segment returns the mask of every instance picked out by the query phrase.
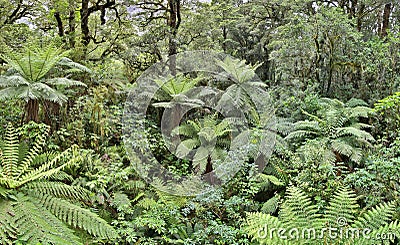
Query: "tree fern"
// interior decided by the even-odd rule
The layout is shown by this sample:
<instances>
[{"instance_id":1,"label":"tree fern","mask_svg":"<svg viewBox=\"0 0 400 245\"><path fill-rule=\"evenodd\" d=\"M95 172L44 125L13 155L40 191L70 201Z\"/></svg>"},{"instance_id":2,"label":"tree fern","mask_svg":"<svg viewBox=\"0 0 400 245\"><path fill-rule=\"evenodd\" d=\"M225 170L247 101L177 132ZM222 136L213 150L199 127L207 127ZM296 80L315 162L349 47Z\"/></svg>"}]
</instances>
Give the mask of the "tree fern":
<instances>
[{"instance_id":1,"label":"tree fern","mask_svg":"<svg viewBox=\"0 0 400 245\"><path fill-rule=\"evenodd\" d=\"M59 180L63 175L62 169L83 160L76 146L74 146L59 154L48 154L49 160L37 166L33 163L43 162L42 146L45 140L44 136L37 137L30 151L19 145L16 131L10 124L7 129L6 137L0 151L0 211L0 240L5 243L11 243L16 240L29 243L56 244L79 244L79 238L75 236L73 228L80 228L101 239L111 240L117 237L116 233L113 228L97 215L82 207L82 204L90 201L89 192L81 187L71 186L60 181L54 181L53 175Z\"/></svg>"},{"instance_id":2,"label":"tree fern","mask_svg":"<svg viewBox=\"0 0 400 245\"><path fill-rule=\"evenodd\" d=\"M290 142L303 142L303 145L308 144L309 140L314 139L321 142L325 142L323 147L329 149L337 155L336 163L343 161L343 157L347 157L352 161L356 163L360 162L362 157L361 153L361 149L365 147L372 147L373 137L370 133L364 130L373 126L359 122L360 118L368 117L372 110L368 107L362 106L360 101L350 101L346 104L338 100L334 99L323 98L319 100L321 107L314 116L307 112L303 113L311 119L300 121L293 124L293 130L287 135L285 139Z\"/></svg>"},{"instance_id":3,"label":"tree fern","mask_svg":"<svg viewBox=\"0 0 400 245\"><path fill-rule=\"evenodd\" d=\"M218 108L224 108L224 111L232 109L231 103L235 103L237 107L247 115L250 120L256 121L258 116L257 107L258 105L267 104L265 100L265 90L266 84L261 81L257 76L255 72L259 65L252 66L245 64L245 60L240 60L234 59L228 56L222 61L217 61L217 63L223 70L220 75L227 80L231 82L231 84L225 91L218 103ZM254 99L260 100L255 102Z\"/></svg>"},{"instance_id":4,"label":"tree fern","mask_svg":"<svg viewBox=\"0 0 400 245\"><path fill-rule=\"evenodd\" d=\"M90 70L84 66L76 63L66 57L69 52L50 45L44 48L40 48L34 45L27 45L25 49L19 53L9 50L4 54L0 55L0 58L6 61L10 67L7 76L0 76L0 91L0 100L4 100L14 98L22 99L26 101L26 121L38 121L39 102L44 100L60 104L67 102L67 97L58 89L59 87L86 86L84 83L65 77L54 77L58 66L66 66L82 72L90 72Z\"/></svg>"},{"instance_id":5,"label":"tree fern","mask_svg":"<svg viewBox=\"0 0 400 245\"><path fill-rule=\"evenodd\" d=\"M172 132L175 135L180 135L185 137L177 147L176 150L176 154L180 157L187 157L192 154L194 166L199 169L204 170L209 156L214 161L219 159L222 160L226 153L230 145L230 141L228 137L231 131L229 123L224 120L218 120L216 115L212 115L199 120L190 120L174 129Z\"/></svg>"}]
</instances>

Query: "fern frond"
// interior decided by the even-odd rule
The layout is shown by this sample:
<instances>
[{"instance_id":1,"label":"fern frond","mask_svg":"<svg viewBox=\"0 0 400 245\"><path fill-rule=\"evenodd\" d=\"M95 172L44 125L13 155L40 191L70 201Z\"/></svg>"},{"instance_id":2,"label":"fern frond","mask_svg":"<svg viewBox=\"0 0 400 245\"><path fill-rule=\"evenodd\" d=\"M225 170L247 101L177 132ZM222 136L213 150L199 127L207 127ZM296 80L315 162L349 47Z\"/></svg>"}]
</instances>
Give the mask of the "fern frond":
<instances>
[{"instance_id":1,"label":"fern frond","mask_svg":"<svg viewBox=\"0 0 400 245\"><path fill-rule=\"evenodd\" d=\"M3 244L13 244L13 241L17 239L17 230L14 223L13 216L15 215L10 201L0 200L0 242Z\"/></svg>"},{"instance_id":2,"label":"fern frond","mask_svg":"<svg viewBox=\"0 0 400 245\"><path fill-rule=\"evenodd\" d=\"M136 205L144 209L150 209L156 205L157 205L156 199L155 201L153 198L146 198L148 197L141 199Z\"/></svg>"},{"instance_id":3,"label":"fern frond","mask_svg":"<svg viewBox=\"0 0 400 245\"><path fill-rule=\"evenodd\" d=\"M298 139L304 138L310 136L318 136L318 133L312 131L304 130L297 130L295 131L290 133L283 139L287 140Z\"/></svg>"},{"instance_id":4,"label":"fern frond","mask_svg":"<svg viewBox=\"0 0 400 245\"><path fill-rule=\"evenodd\" d=\"M90 192L83 188L78 186L72 186L59 182L35 181L24 186L23 190L26 192L36 196L44 195L48 195L60 198L65 198L73 200L83 201L86 200L90 200L89 195L90 197Z\"/></svg>"},{"instance_id":5,"label":"fern frond","mask_svg":"<svg viewBox=\"0 0 400 245\"><path fill-rule=\"evenodd\" d=\"M32 164L35 160L36 157L41 153L46 140L46 138L50 129L47 125L45 131L43 134L39 134L36 138L34 143L27 153L28 154L25 154L18 167L18 175L14 178L16 179L20 178L20 176L26 172L32 165Z\"/></svg>"},{"instance_id":6,"label":"fern frond","mask_svg":"<svg viewBox=\"0 0 400 245\"><path fill-rule=\"evenodd\" d=\"M11 123L9 123L6 132L4 142L2 149L0 149L0 162L2 169L1 175L8 178L13 178L18 175L18 169L19 149L19 145L17 133Z\"/></svg>"},{"instance_id":7,"label":"fern frond","mask_svg":"<svg viewBox=\"0 0 400 245\"><path fill-rule=\"evenodd\" d=\"M276 217L263 213L252 213L247 213L246 223L243 229L247 234L253 237L252 240L257 240L261 244L275 245L278 244L289 244L289 242L281 239L277 236L277 231L281 228L286 228L284 224ZM271 231L272 228L276 232Z\"/></svg>"},{"instance_id":8,"label":"fern frond","mask_svg":"<svg viewBox=\"0 0 400 245\"><path fill-rule=\"evenodd\" d=\"M261 212L265 213L270 214L274 213L278 208L279 204L279 196L275 195L275 196L271 198L266 202L263 205L261 209Z\"/></svg>"},{"instance_id":9,"label":"fern frond","mask_svg":"<svg viewBox=\"0 0 400 245\"><path fill-rule=\"evenodd\" d=\"M56 78L48 79L46 80L46 84L52 85L55 86L62 86L66 87L79 86L86 87L88 86L84 83L79 81L66 78L65 78L59 77L61 78Z\"/></svg>"},{"instance_id":10,"label":"fern frond","mask_svg":"<svg viewBox=\"0 0 400 245\"><path fill-rule=\"evenodd\" d=\"M280 218L283 223L288 224L287 228L308 227L313 227L315 228L320 226L319 221L320 214L317 213L317 206L312 204L311 199L302 191L296 187L292 186L287 189L287 195L286 200L283 204L279 213Z\"/></svg>"},{"instance_id":11,"label":"fern frond","mask_svg":"<svg viewBox=\"0 0 400 245\"><path fill-rule=\"evenodd\" d=\"M80 228L88 232L88 233L101 239L107 239L112 240L117 238L117 234L115 230L105 221L95 214L86 209L80 207L76 205L59 198L52 197L48 195L43 195L39 199L41 204L54 215L61 220L76 228Z\"/></svg>"},{"instance_id":12,"label":"fern frond","mask_svg":"<svg viewBox=\"0 0 400 245\"><path fill-rule=\"evenodd\" d=\"M333 227L337 227L339 222L345 221L347 225L348 224L352 224L354 222L354 218L358 208L357 199L355 193L344 186L343 188L339 189L330 202L325 215L326 221ZM342 221L339 220L342 219Z\"/></svg>"},{"instance_id":13,"label":"fern frond","mask_svg":"<svg viewBox=\"0 0 400 245\"><path fill-rule=\"evenodd\" d=\"M9 87L25 85L26 86L30 84L24 77L17 75L13 75L11 76L0 76L0 87Z\"/></svg>"},{"instance_id":14,"label":"fern frond","mask_svg":"<svg viewBox=\"0 0 400 245\"><path fill-rule=\"evenodd\" d=\"M371 134L365 131L352 127L341 127L336 130L336 136L338 137L349 136L353 136L357 138L365 140L370 142L374 142L375 140Z\"/></svg>"},{"instance_id":15,"label":"fern frond","mask_svg":"<svg viewBox=\"0 0 400 245\"><path fill-rule=\"evenodd\" d=\"M358 218L354 223L353 227L358 228L368 228L372 230L376 230L383 226L387 225L391 220L396 211L395 207L395 203L393 200L392 202L386 203L382 203L368 211Z\"/></svg>"},{"instance_id":16,"label":"fern frond","mask_svg":"<svg viewBox=\"0 0 400 245\"><path fill-rule=\"evenodd\" d=\"M66 150L58 155L53 159L47 163L39 167L38 168L28 172L23 175L18 182L20 186L26 183L37 179L50 177L52 175L60 171L67 166L68 166L80 161L81 157L76 154L72 154L72 156L71 157L71 153L73 153L77 150L77 146L72 146L72 147ZM55 168L53 167L57 164L62 160L66 158L66 157L70 157L71 158L60 166Z\"/></svg>"},{"instance_id":17,"label":"fern frond","mask_svg":"<svg viewBox=\"0 0 400 245\"><path fill-rule=\"evenodd\" d=\"M92 71L88 68L85 66L75 62L68 58L64 57L58 61L58 64L62 66L66 66L70 68L73 68L74 70L78 70L82 72L92 73Z\"/></svg>"},{"instance_id":18,"label":"fern frond","mask_svg":"<svg viewBox=\"0 0 400 245\"><path fill-rule=\"evenodd\" d=\"M59 220L53 216L50 212L43 208L37 203L32 202L30 198L18 194L17 201L13 206L15 213L13 218L18 229L18 240L26 242L30 244L39 244L37 243L46 244L79 244L79 238L74 235L74 232Z\"/></svg>"},{"instance_id":19,"label":"fern frond","mask_svg":"<svg viewBox=\"0 0 400 245\"><path fill-rule=\"evenodd\" d=\"M342 155L348 156L352 155L353 151L353 146L349 145L348 143L344 141L339 138L340 139L337 139L333 140L331 145L333 150L337 152Z\"/></svg>"}]
</instances>

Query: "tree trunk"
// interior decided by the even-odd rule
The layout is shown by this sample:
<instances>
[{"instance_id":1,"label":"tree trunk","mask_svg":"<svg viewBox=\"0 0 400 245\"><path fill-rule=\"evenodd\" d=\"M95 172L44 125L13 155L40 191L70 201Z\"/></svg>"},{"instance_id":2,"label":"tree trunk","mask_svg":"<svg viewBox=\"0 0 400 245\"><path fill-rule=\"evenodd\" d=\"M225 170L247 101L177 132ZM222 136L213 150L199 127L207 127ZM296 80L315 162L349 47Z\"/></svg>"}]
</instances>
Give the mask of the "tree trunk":
<instances>
[{"instance_id":1,"label":"tree trunk","mask_svg":"<svg viewBox=\"0 0 400 245\"><path fill-rule=\"evenodd\" d=\"M58 34L61 37L65 36L64 35L64 30L63 23L61 19L60 13L59 12L55 12L54 15L55 18L57 22Z\"/></svg>"},{"instance_id":2,"label":"tree trunk","mask_svg":"<svg viewBox=\"0 0 400 245\"><path fill-rule=\"evenodd\" d=\"M171 74L171 75L175 76L176 74L176 59L175 55L177 54L177 45L176 38L178 29L181 21L180 10L180 0L168 0L169 14L169 16L167 20L167 23L170 29L169 46L169 50L168 55L170 56L169 59L169 67Z\"/></svg>"},{"instance_id":3,"label":"tree trunk","mask_svg":"<svg viewBox=\"0 0 400 245\"><path fill-rule=\"evenodd\" d=\"M360 4L359 11L358 9L357 24L357 30L360 32L362 28L362 16L364 12L365 8L365 4Z\"/></svg>"},{"instance_id":4,"label":"tree trunk","mask_svg":"<svg viewBox=\"0 0 400 245\"><path fill-rule=\"evenodd\" d=\"M75 15L75 11L76 7L75 2L74 0L70 0L69 3L69 10L70 8L68 19L69 31L68 29L69 39L69 45L71 49L75 47L75 26L76 22Z\"/></svg>"},{"instance_id":5,"label":"tree trunk","mask_svg":"<svg viewBox=\"0 0 400 245\"><path fill-rule=\"evenodd\" d=\"M86 55L86 50L88 45L90 41L89 27L88 22L89 24L89 0L82 0L81 10L80 11L81 23L82 39L82 43L84 47L84 52Z\"/></svg>"},{"instance_id":6,"label":"tree trunk","mask_svg":"<svg viewBox=\"0 0 400 245\"><path fill-rule=\"evenodd\" d=\"M59 120L56 119L59 117L60 111L60 105L57 103L49 101L45 101L44 104L45 105L43 109L44 109L44 123L50 126L51 126L51 130L55 129L55 130L59 129ZM54 118L57 120L52 120Z\"/></svg>"},{"instance_id":7,"label":"tree trunk","mask_svg":"<svg viewBox=\"0 0 400 245\"><path fill-rule=\"evenodd\" d=\"M38 122L39 122L39 101L37 100L29 99L25 107L25 112L26 110L25 117L25 122L27 123L31 121Z\"/></svg>"},{"instance_id":8,"label":"tree trunk","mask_svg":"<svg viewBox=\"0 0 400 245\"><path fill-rule=\"evenodd\" d=\"M223 36L222 47L222 48L225 54L227 51L227 47L226 43L227 37L227 29L224 25L222 28L223 33L222 31Z\"/></svg>"},{"instance_id":9,"label":"tree trunk","mask_svg":"<svg viewBox=\"0 0 400 245\"><path fill-rule=\"evenodd\" d=\"M387 3L384 8L382 23L381 36L382 37L388 36L387 35L387 31L389 28L389 22L391 11L391 3Z\"/></svg>"}]
</instances>

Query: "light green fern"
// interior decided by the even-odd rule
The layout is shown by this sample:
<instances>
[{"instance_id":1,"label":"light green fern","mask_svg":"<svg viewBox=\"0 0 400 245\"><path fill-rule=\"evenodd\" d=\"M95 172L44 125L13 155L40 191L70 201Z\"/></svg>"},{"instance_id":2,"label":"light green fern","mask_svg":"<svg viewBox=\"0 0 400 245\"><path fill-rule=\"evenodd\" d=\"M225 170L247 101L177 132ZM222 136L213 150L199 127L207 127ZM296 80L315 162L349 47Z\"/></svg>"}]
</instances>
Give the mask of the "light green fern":
<instances>
[{"instance_id":1,"label":"light green fern","mask_svg":"<svg viewBox=\"0 0 400 245\"><path fill-rule=\"evenodd\" d=\"M376 244L391 244L400 237L400 224L398 220L392 221L392 218L395 212L395 202L383 203L372 209L360 214L356 196L352 191L344 187L338 191L324 211L320 211L317 206L313 204L311 198L298 188L292 186L288 188L288 193L285 202L281 204L278 218L266 213L248 213L246 223L243 228L246 233L261 244L313 244L317 245L321 244L355 244L359 245Z\"/></svg>"},{"instance_id":2,"label":"light green fern","mask_svg":"<svg viewBox=\"0 0 400 245\"><path fill-rule=\"evenodd\" d=\"M79 239L74 233L73 228L79 228L100 239L113 239L117 237L115 230L98 216L82 206L83 202L89 202L89 192L81 187L71 186L53 178L54 175L58 179L63 176L62 169L82 160L77 147L73 146L60 154L48 154L49 160L37 166L34 164L43 160L42 147L45 142L45 136L37 137L31 149L27 150L18 142L17 131L9 124L3 146L0 149L0 241L5 244L11 244L15 241L19 241L34 244L80 244Z\"/></svg>"}]
</instances>

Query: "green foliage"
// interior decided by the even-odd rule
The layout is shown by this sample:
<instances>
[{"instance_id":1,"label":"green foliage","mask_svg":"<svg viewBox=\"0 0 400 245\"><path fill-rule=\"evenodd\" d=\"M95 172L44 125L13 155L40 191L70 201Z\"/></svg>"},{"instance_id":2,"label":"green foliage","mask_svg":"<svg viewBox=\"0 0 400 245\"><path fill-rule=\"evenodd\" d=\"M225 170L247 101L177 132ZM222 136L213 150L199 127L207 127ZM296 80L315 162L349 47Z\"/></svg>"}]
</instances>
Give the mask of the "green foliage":
<instances>
[{"instance_id":1,"label":"green foliage","mask_svg":"<svg viewBox=\"0 0 400 245\"><path fill-rule=\"evenodd\" d=\"M0 86L6 89L1 90L0 97L2 100L14 97L27 100L36 100L43 99L58 103L66 102L67 97L58 91L52 86L61 86L65 87L76 86L86 86L84 83L64 77L59 77L49 78L48 76L57 65L71 68L71 71L83 71L90 72L89 69L67 58L68 51L62 51L61 49L50 46L44 48L40 48L33 46L26 46L25 50L21 54L11 50L1 56L2 59L6 61L11 68L8 76L2 76Z\"/></svg>"},{"instance_id":2,"label":"green foliage","mask_svg":"<svg viewBox=\"0 0 400 245\"><path fill-rule=\"evenodd\" d=\"M302 191L294 186L288 188L286 201L281 204L278 218L269 214L259 213L248 213L246 223L243 228L249 235L262 244L357 244L388 244L389 241L394 242L395 237L400 235L400 224L397 220L392 222L392 216L395 211L395 202L382 203L376 207L364 213L358 213L357 199L355 193L344 187L339 190L324 210L318 210L317 206L313 204L312 200ZM368 235L357 235L354 233L357 229L361 230L365 229L369 229ZM391 234L390 240L380 239L378 234Z\"/></svg>"},{"instance_id":3,"label":"green foliage","mask_svg":"<svg viewBox=\"0 0 400 245\"><path fill-rule=\"evenodd\" d=\"M373 240L330 238L328 231L319 239L280 239L275 230L273 239L262 239L264 224L283 229L300 228L341 228L354 234L353 228L371 228L373 237L378 233L398 233L400 210L398 206L400 170L399 115L400 54L399 1L375 0L318 1L314 0L268 0L158 1L66 0L44 1L0 0L0 139L0 243L11 244L254 244L398 244L400 239ZM161 193L148 185L136 173L134 167L141 159L128 160L122 141L122 114L128 90L148 67L159 61L173 61L167 55L193 50L212 50L233 56L218 62L219 73L206 76L207 71L191 72L159 79L145 85L159 87L147 111L144 132L135 132L149 143L149 151L162 166L177 178L205 170L205 162L212 162L218 174L227 167L239 170L229 182L209 193L189 198L181 198ZM250 212L247 220L252 229L239 229L246 212ZM171 132L173 147L164 140L161 130ZM228 117L240 111L245 118L222 119L221 114ZM233 149L245 146L248 153L239 156ZM20 127L13 133L6 129L8 122ZM208 89L197 92L204 85L219 89L220 94ZM212 115L209 104L217 101L216 115ZM227 166L220 166L221 159L233 156ZM194 60L177 69L197 66ZM161 120L164 114L175 115L167 122ZM283 193L290 182L299 188L289 187L286 198ZM264 97L266 89L270 90L273 100ZM44 141L49 129L50 125L50 140ZM346 218L345 223L338 224L338 218ZM262 172L257 167L266 165ZM132 142L136 146L144 142Z\"/></svg>"},{"instance_id":4,"label":"green foliage","mask_svg":"<svg viewBox=\"0 0 400 245\"><path fill-rule=\"evenodd\" d=\"M399 189L399 182L398 184L400 166L399 161L400 152L399 144L399 140L396 140L388 147L379 146L379 150L369 155L364 164L363 168L356 168L354 172L348 175L344 180L349 186L352 186L357 193L362 199L365 206L368 207L376 205L386 200L398 200L400 196Z\"/></svg>"},{"instance_id":5,"label":"green foliage","mask_svg":"<svg viewBox=\"0 0 400 245\"><path fill-rule=\"evenodd\" d=\"M178 146L176 150L177 157L187 157L192 150L196 150L193 156L193 165L195 169L203 171L205 168L209 157L212 161L221 160L226 153L230 145L230 141L228 137L231 131L229 123L227 120L218 120L217 115L211 115L199 120L189 120L173 130L173 134L184 136L185 138Z\"/></svg>"},{"instance_id":6,"label":"green foliage","mask_svg":"<svg viewBox=\"0 0 400 245\"><path fill-rule=\"evenodd\" d=\"M248 115L251 120L256 121L259 119L257 111L257 103L263 102L262 97L258 97L264 90L266 86L256 75L255 71L259 65L251 66L246 64L244 60L233 59L228 56L222 61L218 61L217 64L224 70L221 74L221 81L229 81L229 85L226 89L219 102L218 107L223 108L228 111L234 108L225 107L226 102L229 105L233 101L240 110L247 115ZM260 99L260 101L253 101L254 98Z\"/></svg>"},{"instance_id":7,"label":"green foliage","mask_svg":"<svg viewBox=\"0 0 400 245\"><path fill-rule=\"evenodd\" d=\"M10 67L6 75L0 75L0 89L0 100L15 99L13 98L22 99L27 103L25 109L25 122L34 121L39 121L38 115L39 111L39 102L43 104L46 101L59 104L63 104L68 100L67 96L63 93L63 89L76 86L81 86L86 87L86 84L76 80L71 79L64 74L70 74L83 71L90 72L90 70L84 66L74 62L66 57L68 52L50 45L44 48L33 45L26 45L22 52L18 53L10 49L6 53L1 55L0 58L7 62ZM71 68L64 71L66 73L60 74L59 67L67 68Z\"/></svg>"},{"instance_id":8,"label":"green foliage","mask_svg":"<svg viewBox=\"0 0 400 245\"><path fill-rule=\"evenodd\" d=\"M156 100L161 101L172 101L170 102L163 102L153 103L153 106L158 107L170 108L174 104L178 103L182 105L187 103L191 105L193 104L196 105L203 103L201 101L190 99L185 96L185 93L189 91L195 87L199 83L202 78L201 77L193 78L188 77L181 74L176 75L178 76L160 79L156 79L155 82L161 87L161 91L156 94Z\"/></svg>"},{"instance_id":9,"label":"green foliage","mask_svg":"<svg viewBox=\"0 0 400 245\"><path fill-rule=\"evenodd\" d=\"M396 92L396 93L387 97L376 102L374 106L374 110L379 116L383 124L384 122L383 128L377 127L382 130L384 135L385 136L390 139L396 138L399 134L400 122L400 92Z\"/></svg>"},{"instance_id":10,"label":"green foliage","mask_svg":"<svg viewBox=\"0 0 400 245\"><path fill-rule=\"evenodd\" d=\"M315 115L309 113L304 111L303 113L307 115L310 119L294 123L293 127L293 131L286 136L286 140L307 139L315 139L323 143L320 148L323 152L320 160L333 163L338 162L348 162L348 160L356 163L360 163L362 156L362 147L372 147L371 142L375 142L373 136L364 129L372 128L370 125L360 122L360 118L367 118L371 110L365 106L364 102L357 100L349 100L346 104L335 99L324 98L320 100L320 108ZM300 151L308 144L306 140L304 145L300 147ZM347 161L344 157L348 157Z\"/></svg>"},{"instance_id":11,"label":"green foliage","mask_svg":"<svg viewBox=\"0 0 400 245\"><path fill-rule=\"evenodd\" d=\"M44 159L42 149L46 138L46 134L37 135L35 142L30 149L26 149L23 144L19 142L16 131L10 124L0 151L0 170L1 208L6 212L2 212L1 227L5 227L0 233L2 241L9 243L13 240L35 243L40 242L44 244L58 243L67 244L79 244L79 239L71 228L80 228L101 239L116 239L116 233L106 222L88 210L81 207L79 202L89 202L89 192L82 188L70 185L51 179L68 166L76 164L82 160L77 148L73 146L65 151L56 155L46 154Z\"/></svg>"}]
</instances>

